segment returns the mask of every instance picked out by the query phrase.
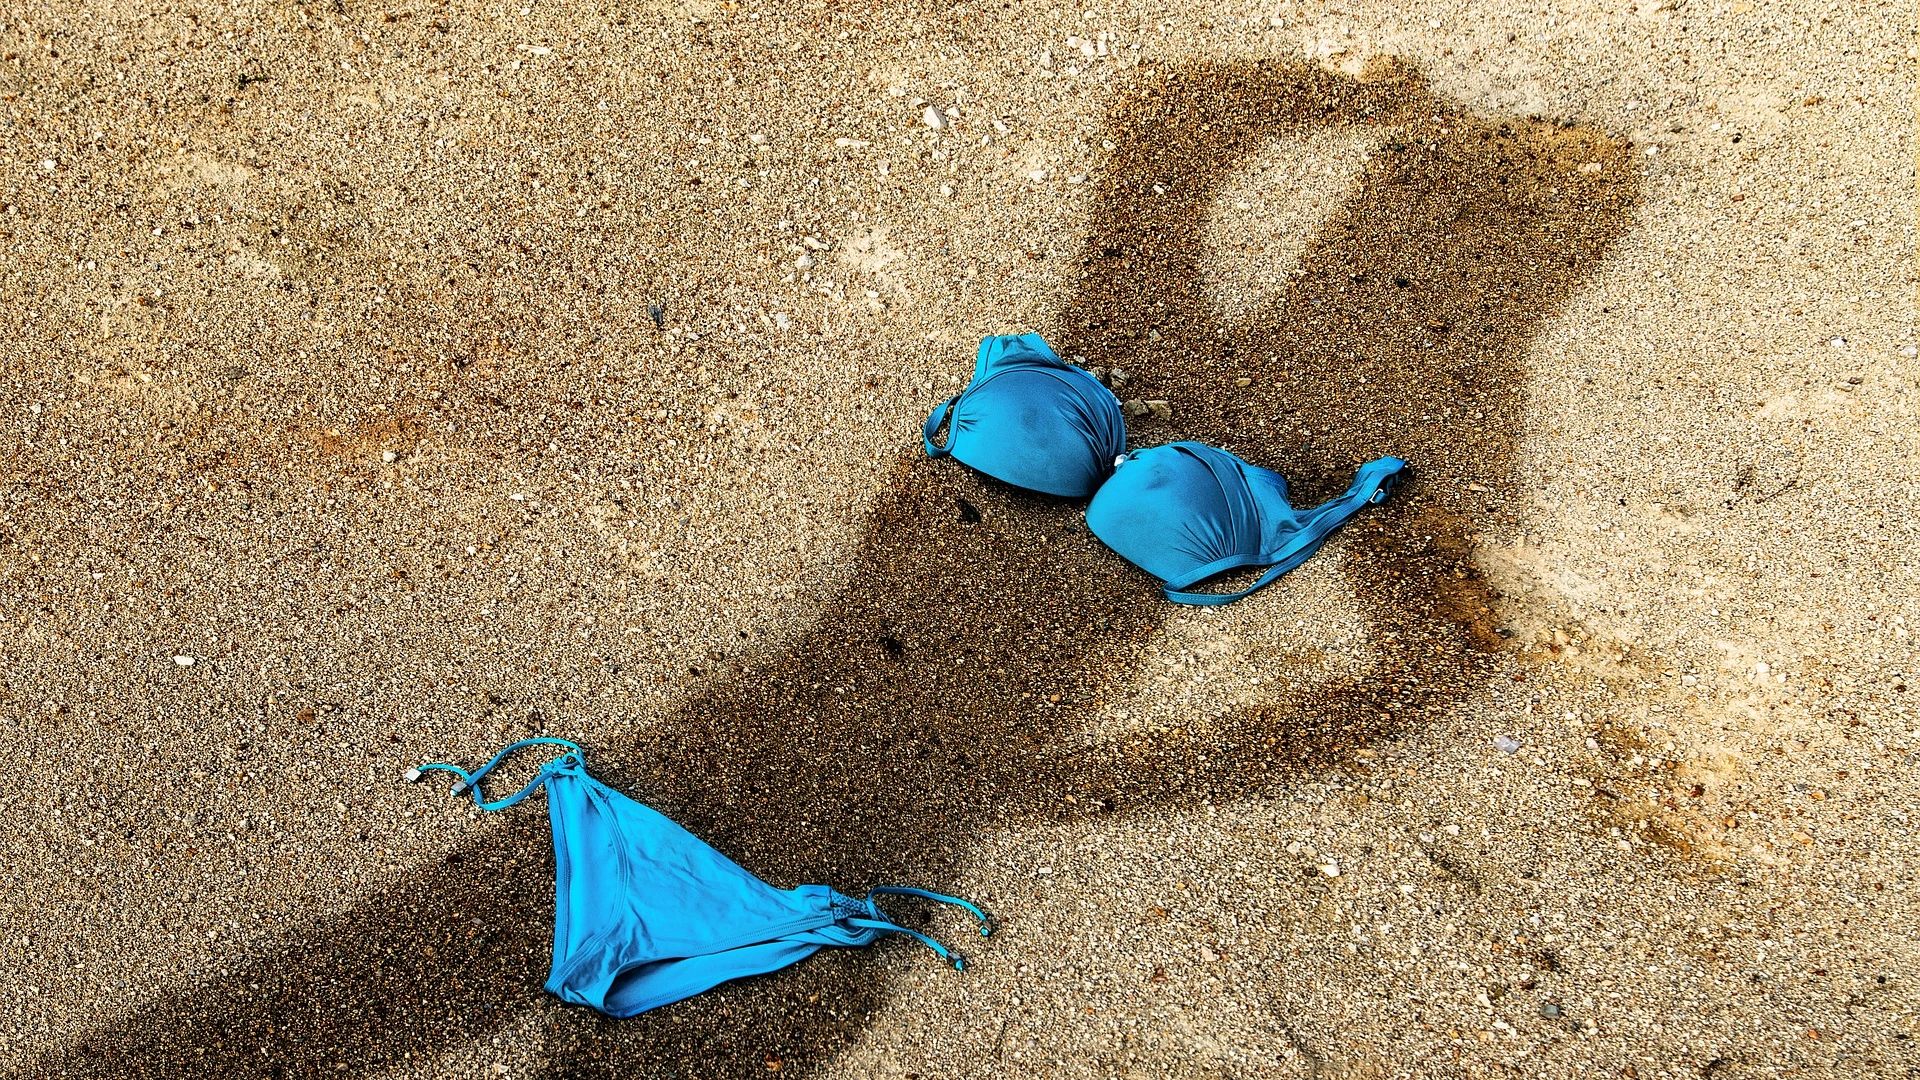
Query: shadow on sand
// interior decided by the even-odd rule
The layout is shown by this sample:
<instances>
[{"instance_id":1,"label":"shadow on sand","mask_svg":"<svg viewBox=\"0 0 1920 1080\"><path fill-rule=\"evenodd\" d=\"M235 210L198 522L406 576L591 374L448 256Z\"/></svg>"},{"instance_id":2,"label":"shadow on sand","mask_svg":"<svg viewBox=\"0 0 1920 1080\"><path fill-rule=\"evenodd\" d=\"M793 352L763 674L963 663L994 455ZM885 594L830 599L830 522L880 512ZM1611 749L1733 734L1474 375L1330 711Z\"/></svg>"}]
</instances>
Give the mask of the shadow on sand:
<instances>
[{"instance_id":1,"label":"shadow on sand","mask_svg":"<svg viewBox=\"0 0 1920 1080\"><path fill-rule=\"evenodd\" d=\"M1508 487L1530 338L1628 225L1638 192L1628 147L1591 130L1536 121L1486 121L1434 96L1416 72L1386 64L1357 79L1275 62L1181 69L1111 111L1106 137L1115 143L1070 299L1047 335L1064 354L1132 371L1131 396L1175 398L1179 419L1135 437L1203 439L1286 473L1305 504L1343 489L1357 461L1390 451L1415 463L1416 480L1349 528L1345 565L1382 659L1364 686L1288 693L1228 717L1203 745L1169 734L1085 748L1081 731L1114 657L1171 613L1150 580L1097 546L1073 506L1019 495L949 462L901 459L867 526L847 591L822 601L836 613L792 649L734 677L630 746L589 748L589 761L606 781L658 807L773 883L951 885L976 835L1007 821L1127 812L1277 791L1345 748L1389 733L1385 698L1418 703L1464 692L1497 648L1489 597L1468 556L1484 501L1467 483ZM765 1077L773 1055L788 1076L831 1060L888 994L885 951L822 954L795 968L619 1023L544 999L553 866L544 815L530 808L494 819L483 840L340 913L296 929L276 952L241 960L232 975L176 992L15 1073L21 1077L358 1075L455 1053L512 1022L541 1030L553 1075ZM1227 326L1209 308L1202 266L1209 210L1232 172L1277 139L1351 128L1379 142L1349 198L1312 237L1289 283L1252 316ZM956 495L990 508L986 522L959 521Z\"/></svg>"}]
</instances>

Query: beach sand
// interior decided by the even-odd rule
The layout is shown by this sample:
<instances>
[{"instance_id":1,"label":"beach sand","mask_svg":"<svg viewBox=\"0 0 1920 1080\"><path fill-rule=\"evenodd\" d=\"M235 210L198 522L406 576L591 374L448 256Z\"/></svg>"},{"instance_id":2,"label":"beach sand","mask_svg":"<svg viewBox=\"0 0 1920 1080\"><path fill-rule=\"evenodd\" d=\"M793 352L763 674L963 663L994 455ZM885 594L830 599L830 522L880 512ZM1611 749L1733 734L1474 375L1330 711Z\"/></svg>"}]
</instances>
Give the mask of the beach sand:
<instances>
[{"instance_id":1,"label":"beach sand","mask_svg":"<svg viewBox=\"0 0 1920 1080\"><path fill-rule=\"evenodd\" d=\"M1658 0L1624 4L910 4L128 3L1 8L0 470L0 1067L7 1076L1630 1077L1911 1076L1917 1035L1915 516L1914 50L1905 6ZM964 917L891 901L888 910L968 953L964 974L899 938L615 1022L546 996L554 859L539 800L491 816L402 771L425 760L472 764L533 733L577 740L597 777L665 812L777 886L913 884L978 900L1002 925L983 941ZM1078 504L1026 495L920 452L919 423L966 382L982 335L1033 331L1171 414L1130 420L1132 445L1198 438L1285 473L1302 505L1333 496L1366 458L1403 455L1414 478L1282 582L1224 609L1181 608L1087 532ZM538 755L502 769L500 792L532 775Z\"/></svg>"}]
</instances>

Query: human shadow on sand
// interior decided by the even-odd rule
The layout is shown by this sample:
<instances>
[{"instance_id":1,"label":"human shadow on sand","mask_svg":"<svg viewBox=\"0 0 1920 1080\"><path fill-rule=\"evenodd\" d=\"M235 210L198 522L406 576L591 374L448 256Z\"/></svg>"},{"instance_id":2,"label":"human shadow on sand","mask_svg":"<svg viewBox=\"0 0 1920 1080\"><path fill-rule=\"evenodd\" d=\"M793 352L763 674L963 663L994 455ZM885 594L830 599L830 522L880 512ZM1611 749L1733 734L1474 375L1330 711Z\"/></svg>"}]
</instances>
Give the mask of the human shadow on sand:
<instances>
[{"instance_id":1,"label":"human shadow on sand","mask_svg":"<svg viewBox=\"0 0 1920 1080\"><path fill-rule=\"evenodd\" d=\"M1046 334L1062 353L1133 373L1126 395L1176 401L1176 421L1136 429L1135 444L1182 438L1219 444L1288 475L1304 505L1338 492L1361 460L1389 452L1414 462L1415 480L1348 528L1342 562L1378 659L1365 682L1287 690L1223 717L1206 736L1143 733L1088 746L1084 734L1124 652L1174 611L1149 580L1087 536L1076 505L1023 496L950 463L902 456L868 520L844 591L821 600L829 616L793 647L739 673L626 746L589 748L588 762L603 779L671 816L777 886L821 882L849 891L891 882L954 889L979 836L1004 824L1185 806L1281 791L1346 748L1407 730L1423 708L1468 692L1497 648L1492 598L1469 558L1477 522L1511 485L1529 341L1628 225L1639 193L1627 146L1594 130L1535 120L1486 120L1434 95L1416 71L1384 63L1357 77L1269 61L1179 69L1113 107L1105 137L1117 145L1102 173L1071 296ZM796 967L621 1022L543 996L552 920L551 844L537 804L491 819L483 839L227 968L233 973L171 993L14 1072L20 1077L359 1075L462 1057L506 1028L543 1043L547 1075L755 1077L814 1069L845 1047L889 997L888 971L927 960L903 943L857 953L827 951ZM1223 183L1264 147L1333 129L1376 143L1352 191L1311 238L1285 284L1248 318L1223 323L1207 298L1207 223ZM985 521L962 521L956 497L988 509Z\"/></svg>"}]
</instances>

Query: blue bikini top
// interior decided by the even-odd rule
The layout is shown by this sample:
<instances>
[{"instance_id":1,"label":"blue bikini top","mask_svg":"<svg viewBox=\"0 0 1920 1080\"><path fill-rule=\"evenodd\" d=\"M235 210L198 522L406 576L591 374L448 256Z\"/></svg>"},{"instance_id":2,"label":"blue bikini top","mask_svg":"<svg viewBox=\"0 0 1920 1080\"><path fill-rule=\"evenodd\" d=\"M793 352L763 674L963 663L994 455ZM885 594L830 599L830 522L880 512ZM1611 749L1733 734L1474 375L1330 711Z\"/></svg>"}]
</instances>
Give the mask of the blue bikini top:
<instances>
[{"instance_id":1,"label":"blue bikini top","mask_svg":"<svg viewBox=\"0 0 1920 1080\"><path fill-rule=\"evenodd\" d=\"M1346 494L1304 513L1290 506L1285 479L1280 474L1249 464L1231 453L1194 442L1178 442L1130 453L1093 498L1085 514L1088 527L1102 541L1137 566L1163 581L1166 598L1190 605L1221 605L1247 596L1304 562L1337 527L1366 505L1385 500L1407 463L1387 456L1363 465ZM1224 571L1249 566L1270 567L1248 590L1229 594L1194 593L1183 590Z\"/></svg>"},{"instance_id":2,"label":"blue bikini top","mask_svg":"<svg viewBox=\"0 0 1920 1080\"><path fill-rule=\"evenodd\" d=\"M457 774L454 795L470 791L477 806L488 811L505 809L545 786L556 857L556 901L552 961L546 989L562 999L623 1018L690 997L725 981L782 969L827 946L865 946L888 934L909 934L961 970L965 960L925 935L895 924L875 905L875 895L911 896L956 905L979 917L983 936L993 929L987 915L966 901L917 889L875 888L860 900L819 885L776 890L659 813L601 784L586 773L579 746L562 739L536 738L514 743L473 773L445 763L423 765L405 774L410 782L429 769ZM478 782L516 749L546 743L566 749L517 794L495 802L484 801Z\"/></svg>"},{"instance_id":3,"label":"blue bikini top","mask_svg":"<svg viewBox=\"0 0 1920 1080\"><path fill-rule=\"evenodd\" d=\"M972 381L962 394L941 404L929 417L924 428L925 451L932 457L948 456L1011 485L1055 495L1080 498L1095 492L1126 448L1124 417L1118 399L1090 373L1060 359L1038 334L989 337L981 342ZM933 436L951 413L951 426L946 446L935 445Z\"/></svg>"}]
</instances>

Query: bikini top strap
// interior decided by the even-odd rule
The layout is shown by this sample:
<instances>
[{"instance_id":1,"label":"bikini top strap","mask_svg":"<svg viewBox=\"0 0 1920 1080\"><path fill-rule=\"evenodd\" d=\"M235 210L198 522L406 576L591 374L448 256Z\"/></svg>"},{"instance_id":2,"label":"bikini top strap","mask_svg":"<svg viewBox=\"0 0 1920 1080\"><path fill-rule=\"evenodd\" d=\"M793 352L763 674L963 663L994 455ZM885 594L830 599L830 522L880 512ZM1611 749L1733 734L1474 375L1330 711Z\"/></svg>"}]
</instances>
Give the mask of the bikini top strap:
<instances>
[{"instance_id":1,"label":"bikini top strap","mask_svg":"<svg viewBox=\"0 0 1920 1080\"><path fill-rule=\"evenodd\" d=\"M933 441L935 433L946 420L958 397L958 395L943 402L933 410L923 428L923 440L925 451L930 457L939 458L947 456L951 451L952 433L949 431L948 446L940 446Z\"/></svg>"},{"instance_id":2,"label":"bikini top strap","mask_svg":"<svg viewBox=\"0 0 1920 1080\"><path fill-rule=\"evenodd\" d=\"M1283 563L1271 567L1252 585L1241 591L1233 593L1197 593L1183 591L1185 587L1196 582L1187 581L1178 586L1170 582L1162 588L1166 598L1177 603L1193 606L1216 606L1228 604L1248 596L1276 580L1294 566ZM1258 560L1249 558L1248 565Z\"/></svg>"},{"instance_id":3,"label":"bikini top strap","mask_svg":"<svg viewBox=\"0 0 1920 1080\"><path fill-rule=\"evenodd\" d=\"M577 745L567 740L549 737L537 737L516 742L502 749L484 765L471 773L450 764L428 763L408 770L403 777L410 782L418 781L426 771L443 771L452 773L460 778L450 791L455 796L470 792L477 806L484 811L498 811L512 806L523 800L543 784L550 775L569 764L583 766L583 753ZM489 802L484 799L479 785L481 780L516 750L535 745L554 745L564 747L568 752L550 761L533 780L517 793L504 799Z\"/></svg>"}]
</instances>

